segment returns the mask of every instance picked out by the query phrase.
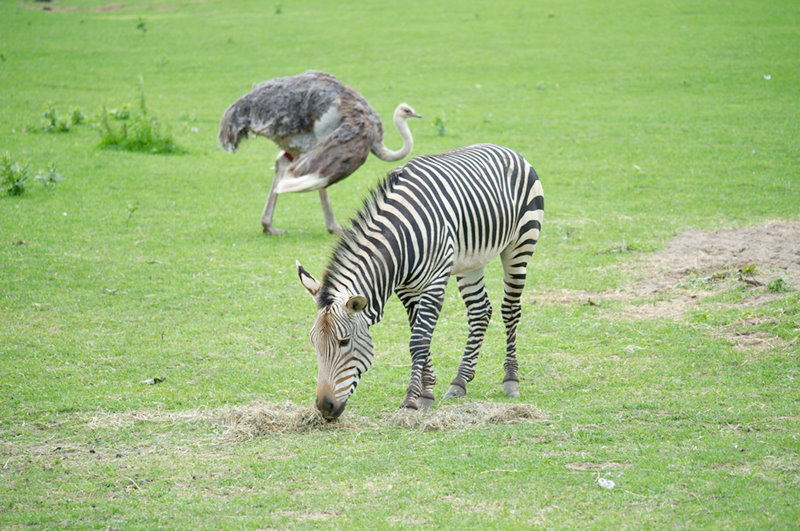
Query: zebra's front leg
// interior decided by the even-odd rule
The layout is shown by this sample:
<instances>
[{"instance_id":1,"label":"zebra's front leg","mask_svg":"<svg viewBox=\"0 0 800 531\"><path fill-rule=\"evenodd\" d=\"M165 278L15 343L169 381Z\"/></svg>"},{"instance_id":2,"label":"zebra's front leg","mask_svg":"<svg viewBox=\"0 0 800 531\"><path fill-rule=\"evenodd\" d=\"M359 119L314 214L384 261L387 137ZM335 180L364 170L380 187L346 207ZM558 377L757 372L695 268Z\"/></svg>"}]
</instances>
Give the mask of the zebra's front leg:
<instances>
[{"instance_id":1,"label":"zebra's front leg","mask_svg":"<svg viewBox=\"0 0 800 531\"><path fill-rule=\"evenodd\" d=\"M432 391L435 381L430 354L430 344L432 335L442 307L444 291L444 284L431 289L422 296L415 308L409 349L411 354L412 362L411 375L405 398L400 408L418 409L422 407L430 407L433 402L433 395Z\"/></svg>"},{"instance_id":2,"label":"zebra's front leg","mask_svg":"<svg viewBox=\"0 0 800 531\"><path fill-rule=\"evenodd\" d=\"M469 327L469 336L457 374L443 398L458 398L466 395L466 386L474 377L478 357L492 313L492 307L485 289L483 268L466 274L457 276L459 290L467 308L467 315Z\"/></svg>"},{"instance_id":3,"label":"zebra's front leg","mask_svg":"<svg viewBox=\"0 0 800 531\"><path fill-rule=\"evenodd\" d=\"M421 380L421 390L418 402L419 407L423 409L428 409L433 406L435 399L433 392L436 380L431 357L429 354L428 358L428 362L424 365Z\"/></svg>"}]
</instances>

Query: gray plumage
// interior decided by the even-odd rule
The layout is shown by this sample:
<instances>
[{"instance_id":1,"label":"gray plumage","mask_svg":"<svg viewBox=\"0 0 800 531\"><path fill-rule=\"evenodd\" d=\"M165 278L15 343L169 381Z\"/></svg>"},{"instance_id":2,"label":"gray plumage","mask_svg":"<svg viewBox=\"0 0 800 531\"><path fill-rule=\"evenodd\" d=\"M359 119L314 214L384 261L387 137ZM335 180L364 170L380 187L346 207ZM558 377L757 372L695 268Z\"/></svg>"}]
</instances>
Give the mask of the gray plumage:
<instances>
[{"instance_id":1,"label":"gray plumage","mask_svg":"<svg viewBox=\"0 0 800 531\"><path fill-rule=\"evenodd\" d=\"M406 121L409 117L420 117L407 104L400 104L394 114L394 122L404 141L402 149L390 152L383 144L383 128L379 115L360 94L343 84L332 75L316 71L308 71L295 76L279 78L255 85L252 91L239 98L225 111L220 124L219 141L227 151L234 152L242 141L252 134L269 138L283 150L276 163L273 185L262 216L262 223L265 232L273 233L282 232L272 227L271 219L278 193L320 190L328 231L341 232L332 212L325 188L347 177L364 163L370 151L380 158L387 161L400 160L412 150L413 142Z\"/></svg>"}]
</instances>

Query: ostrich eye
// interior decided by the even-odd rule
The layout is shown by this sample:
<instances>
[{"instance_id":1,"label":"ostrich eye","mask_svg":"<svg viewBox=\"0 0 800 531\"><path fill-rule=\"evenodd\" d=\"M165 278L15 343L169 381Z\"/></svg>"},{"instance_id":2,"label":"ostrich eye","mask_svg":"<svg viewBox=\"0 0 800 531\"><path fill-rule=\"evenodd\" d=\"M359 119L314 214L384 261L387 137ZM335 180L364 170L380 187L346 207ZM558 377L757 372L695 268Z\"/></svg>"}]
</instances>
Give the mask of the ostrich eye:
<instances>
[{"instance_id":1,"label":"ostrich eye","mask_svg":"<svg viewBox=\"0 0 800 531\"><path fill-rule=\"evenodd\" d=\"M349 337L345 339L343 339L339 340L339 347L341 348L345 348L349 345L350 341Z\"/></svg>"}]
</instances>

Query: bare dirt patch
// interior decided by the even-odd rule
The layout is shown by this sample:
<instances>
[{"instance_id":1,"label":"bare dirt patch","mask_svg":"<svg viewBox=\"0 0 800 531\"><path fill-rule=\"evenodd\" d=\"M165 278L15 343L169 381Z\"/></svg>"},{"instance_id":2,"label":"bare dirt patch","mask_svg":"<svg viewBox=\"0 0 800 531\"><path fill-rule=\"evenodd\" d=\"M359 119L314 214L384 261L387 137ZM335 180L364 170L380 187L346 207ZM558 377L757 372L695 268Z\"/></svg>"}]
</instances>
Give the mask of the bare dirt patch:
<instances>
[{"instance_id":1,"label":"bare dirt patch","mask_svg":"<svg viewBox=\"0 0 800 531\"><path fill-rule=\"evenodd\" d=\"M614 316L635 320L648 320L661 318L680 319L701 300L726 288L742 285L755 290L741 305L759 306L784 294L767 290L764 286L779 279L793 290L800 289L800 222L771 222L761 225L711 231L690 230L672 239L665 249L646 256L632 266L634 281L622 289L599 292L564 290L536 294L533 298L540 302L560 304L584 304L602 308L606 302L626 302L622 310L615 311Z\"/></svg>"},{"instance_id":2,"label":"bare dirt patch","mask_svg":"<svg viewBox=\"0 0 800 531\"><path fill-rule=\"evenodd\" d=\"M569 470L578 472L587 471L599 471L613 469L627 468L629 466L623 463L612 461L607 461L599 463L591 462L578 462L568 463L564 466Z\"/></svg>"},{"instance_id":3,"label":"bare dirt patch","mask_svg":"<svg viewBox=\"0 0 800 531\"><path fill-rule=\"evenodd\" d=\"M763 283L779 277L796 287L800 286L800 222L773 222L762 225L729 229L711 232L694 230L686 232L671 240L667 247L651 256L647 265L655 270L645 279L644 284L654 290L673 288L690 278L741 269L756 265L756 276L767 280L758 279Z\"/></svg>"}]
</instances>

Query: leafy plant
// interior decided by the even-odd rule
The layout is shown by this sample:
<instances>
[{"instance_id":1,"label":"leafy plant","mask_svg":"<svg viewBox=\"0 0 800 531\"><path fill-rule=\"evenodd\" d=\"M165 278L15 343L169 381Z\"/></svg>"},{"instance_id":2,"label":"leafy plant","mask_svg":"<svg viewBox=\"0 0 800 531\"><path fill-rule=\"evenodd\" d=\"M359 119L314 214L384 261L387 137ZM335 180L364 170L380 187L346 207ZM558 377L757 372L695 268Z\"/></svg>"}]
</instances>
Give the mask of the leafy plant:
<instances>
[{"instance_id":1,"label":"leafy plant","mask_svg":"<svg viewBox=\"0 0 800 531\"><path fill-rule=\"evenodd\" d=\"M127 104L123 104L121 108L117 109L116 108L108 109L107 111L103 110L113 119L122 121L127 120L131 118L131 107Z\"/></svg>"},{"instance_id":2,"label":"leafy plant","mask_svg":"<svg viewBox=\"0 0 800 531\"><path fill-rule=\"evenodd\" d=\"M755 277L757 270L756 264L750 264L744 266L738 270L738 280L750 285L754 286L758 286L763 285Z\"/></svg>"},{"instance_id":3,"label":"leafy plant","mask_svg":"<svg viewBox=\"0 0 800 531\"><path fill-rule=\"evenodd\" d=\"M434 128L436 129L439 136L444 136L446 132L446 122L444 116L444 112L441 117L437 116L433 123Z\"/></svg>"},{"instance_id":4,"label":"leafy plant","mask_svg":"<svg viewBox=\"0 0 800 531\"><path fill-rule=\"evenodd\" d=\"M715 284L720 282L728 278L728 272L718 272L707 276L702 277L698 277L690 279L686 282L686 287L697 288L707 288L711 287Z\"/></svg>"},{"instance_id":5,"label":"leafy plant","mask_svg":"<svg viewBox=\"0 0 800 531\"><path fill-rule=\"evenodd\" d=\"M48 188L53 187L60 181L64 179L62 175L57 172L55 164L52 160L48 165L48 169L45 173L40 171L35 178L35 179L40 181L44 186Z\"/></svg>"},{"instance_id":6,"label":"leafy plant","mask_svg":"<svg viewBox=\"0 0 800 531\"><path fill-rule=\"evenodd\" d=\"M138 210L139 206L138 200L133 202L129 202L127 206L126 224L130 221L134 214L137 210Z\"/></svg>"},{"instance_id":7,"label":"leafy plant","mask_svg":"<svg viewBox=\"0 0 800 531\"><path fill-rule=\"evenodd\" d=\"M123 105L120 110L103 108L101 114L93 120L100 133L101 139L100 145L104 147L124 149L129 151L159 153L175 153L182 152L181 148L176 144L171 135L163 130L161 123L157 118L148 114L144 89L144 82L140 77L140 91L138 108L134 109ZM120 127L112 125L111 119L124 122Z\"/></svg>"},{"instance_id":8,"label":"leafy plant","mask_svg":"<svg viewBox=\"0 0 800 531\"><path fill-rule=\"evenodd\" d=\"M792 286L779 277L769 282L766 286L768 290L778 293L782 293L790 291L793 289Z\"/></svg>"},{"instance_id":9,"label":"leafy plant","mask_svg":"<svg viewBox=\"0 0 800 531\"><path fill-rule=\"evenodd\" d=\"M49 102L47 102L42 113L43 129L44 131L53 132L69 132L71 125L70 120L60 117L55 107Z\"/></svg>"},{"instance_id":10,"label":"leafy plant","mask_svg":"<svg viewBox=\"0 0 800 531\"><path fill-rule=\"evenodd\" d=\"M30 164L27 160L21 164L12 160L8 152L5 152L0 158L0 186L5 190L8 195L17 196L22 195L25 191L25 181L30 177Z\"/></svg>"},{"instance_id":11,"label":"leafy plant","mask_svg":"<svg viewBox=\"0 0 800 531\"><path fill-rule=\"evenodd\" d=\"M81 124L85 122L87 118L86 115L77 107L73 107L71 114L71 125L77 125Z\"/></svg>"}]
</instances>

